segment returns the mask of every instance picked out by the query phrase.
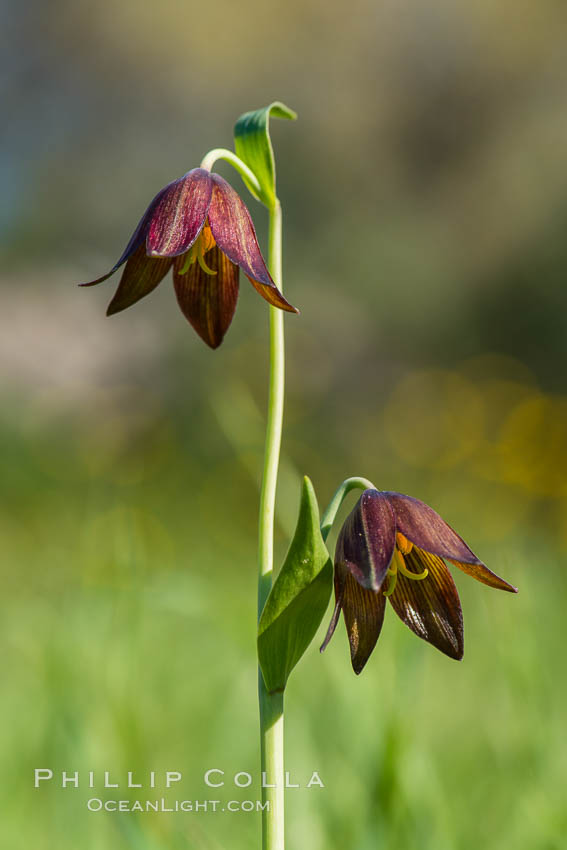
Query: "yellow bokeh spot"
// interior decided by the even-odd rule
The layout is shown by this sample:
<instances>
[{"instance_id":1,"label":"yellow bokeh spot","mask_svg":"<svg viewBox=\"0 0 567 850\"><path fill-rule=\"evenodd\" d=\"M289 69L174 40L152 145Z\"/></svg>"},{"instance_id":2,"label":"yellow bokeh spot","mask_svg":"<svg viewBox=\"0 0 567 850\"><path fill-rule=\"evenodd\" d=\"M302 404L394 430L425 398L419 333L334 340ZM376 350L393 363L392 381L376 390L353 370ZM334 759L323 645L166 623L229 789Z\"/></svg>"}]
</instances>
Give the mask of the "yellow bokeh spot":
<instances>
[{"instance_id":1,"label":"yellow bokeh spot","mask_svg":"<svg viewBox=\"0 0 567 850\"><path fill-rule=\"evenodd\" d=\"M450 468L461 462L471 454L482 440L485 418L485 411L482 396L472 382L454 372L442 370L425 370L412 373L401 381L387 404L384 416L386 434L397 455L410 465L427 468Z\"/></svg>"},{"instance_id":2,"label":"yellow bokeh spot","mask_svg":"<svg viewBox=\"0 0 567 850\"><path fill-rule=\"evenodd\" d=\"M567 430L567 398L533 394L520 402L514 407L502 425L499 442L500 460L500 471L504 480L521 486L536 495L543 496L556 496L567 493L566 475L567 471L567 448L565 437Z\"/></svg>"}]
</instances>

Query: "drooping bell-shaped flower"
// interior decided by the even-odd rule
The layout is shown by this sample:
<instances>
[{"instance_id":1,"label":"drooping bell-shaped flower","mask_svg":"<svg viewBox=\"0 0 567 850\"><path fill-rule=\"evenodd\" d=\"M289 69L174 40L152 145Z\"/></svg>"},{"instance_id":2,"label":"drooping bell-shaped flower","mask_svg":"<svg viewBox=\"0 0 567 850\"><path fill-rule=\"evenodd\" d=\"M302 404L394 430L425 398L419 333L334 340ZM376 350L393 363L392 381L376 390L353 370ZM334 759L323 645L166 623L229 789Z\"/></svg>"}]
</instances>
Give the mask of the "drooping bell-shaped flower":
<instances>
[{"instance_id":1,"label":"drooping bell-shaped flower","mask_svg":"<svg viewBox=\"0 0 567 850\"><path fill-rule=\"evenodd\" d=\"M337 542L335 558L335 609L322 649L326 647L333 634L342 610L350 644L352 667L357 674L361 672L376 644L382 627L387 599L403 622L416 634L450 657L460 660L463 656L464 640L462 611L456 587L444 560L448 561L486 585L511 592L518 591L486 567L452 528L431 508L417 499L398 493L367 489L362 495L341 529Z\"/></svg>"},{"instance_id":2,"label":"drooping bell-shaped flower","mask_svg":"<svg viewBox=\"0 0 567 850\"><path fill-rule=\"evenodd\" d=\"M235 190L219 175L198 167L166 186L155 196L139 223L119 260L107 274L82 286L90 286L103 282L125 263L125 267L117 289L107 311L108 316L128 308L155 289L172 267L177 300L182 311L202 339L214 349L219 346L233 318L239 292L239 268L243 271L260 295L273 306L289 312L298 312L283 296L270 276L260 250L253 223L247 208Z\"/></svg>"}]
</instances>

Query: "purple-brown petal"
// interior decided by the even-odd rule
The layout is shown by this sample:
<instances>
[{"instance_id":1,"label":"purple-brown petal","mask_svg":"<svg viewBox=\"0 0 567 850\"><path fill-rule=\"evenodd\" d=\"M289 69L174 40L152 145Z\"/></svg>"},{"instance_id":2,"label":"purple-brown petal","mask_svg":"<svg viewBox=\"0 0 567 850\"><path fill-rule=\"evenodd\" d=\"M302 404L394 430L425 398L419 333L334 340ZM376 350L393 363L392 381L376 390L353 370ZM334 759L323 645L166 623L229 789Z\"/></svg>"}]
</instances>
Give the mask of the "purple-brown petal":
<instances>
[{"instance_id":1,"label":"purple-brown petal","mask_svg":"<svg viewBox=\"0 0 567 850\"><path fill-rule=\"evenodd\" d=\"M384 619L385 605L385 597L381 591L377 592L364 588L347 572L345 582L345 588L342 609L350 646L351 661L354 672L358 675L364 667L378 640Z\"/></svg>"},{"instance_id":2,"label":"purple-brown petal","mask_svg":"<svg viewBox=\"0 0 567 850\"><path fill-rule=\"evenodd\" d=\"M217 272L216 276L207 274L195 260L184 275L179 273L185 262L185 257L176 258L174 262L174 284L178 302L181 310L202 339L213 349L220 345L234 315L239 291L239 271L237 266L233 263L215 246L205 254L205 262L210 269Z\"/></svg>"},{"instance_id":3,"label":"purple-brown petal","mask_svg":"<svg viewBox=\"0 0 567 850\"><path fill-rule=\"evenodd\" d=\"M107 309L108 317L129 307L154 290L167 273L173 262L171 259L149 258L145 252L145 247L142 243L133 255L128 259L119 284L115 294Z\"/></svg>"},{"instance_id":4,"label":"purple-brown petal","mask_svg":"<svg viewBox=\"0 0 567 850\"><path fill-rule=\"evenodd\" d=\"M386 492L382 494L387 498L394 512L398 531L419 548L443 558L451 559L470 564L482 564L458 534L429 506L417 499L395 492Z\"/></svg>"},{"instance_id":5,"label":"purple-brown petal","mask_svg":"<svg viewBox=\"0 0 567 850\"><path fill-rule=\"evenodd\" d=\"M124 251L119 259L109 272L102 276L92 281L79 285L87 287L95 285L106 280L135 253L142 244L145 243L148 226L155 209L168 187L165 187L155 196L149 205L137 226Z\"/></svg>"},{"instance_id":6,"label":"purple-brown petal","mask_svg":"<svg viewBox=\"0 0 567 850\"><path fill-rule=\"evenodd\" d=\"M357 675L361 672L374 648L380 634L384 618L385 600L383 593L363 588L353 577L344 564L337 563L335 570L335 587L336 605L326 637L321 649L325 648L331 638L336 626L340 612L342 609L349 641L352 667Z\"/></svg>"},{"instance_id":7,"label":"purple-brown petal","mask_svg":"<svg viewBox=\"0 0 567 850\"><path fill-rule=\"evenodd\" d=\"M343 595L344 591L344 580L338 582L338 571L335 570L334 580L335 596L335 604L332 615L324 640L320 647L320 653L325 650L333 636L337 626L342 608Z\"/></svg>"},{"instance_id":8,"label":"purple-brown petal","mask_svg":"<svg viewBox=\"0 0 567 850\"><path fill-rule=\"evenodd\" d=\"M491 587L513 593L517 593L518 589L514 586L510 584L486 567L482 562L472 564L449 558L450 563L456 566L464 572L479 581Z\"/></svg>"},{"instance_id":9,"label":"purple-brown petal","mask_svg":"<svg viewBox=\"0 0 567 850\"><path fill-rule=\"evenodd\" d=\"M269 274L260 250L253 223L247 208L237 193L222 177L214 173L210 175L213 187L211 203L208 214L209 222L213 236L220 249L228 256L230 260L241 268L261 295L271 304L289 312L298 312L281 294Z\"/></svg>"},{"instance_id":10,"label":"purple-brown petal","mask_svg":"<svg viewBox=\"0 0 567 850\"><path fill-rule=\"evenodd\" d=\"M429 506L417 499L394 492L386 492L385 494L394 511L398 530L415 545L424 550L446 559L479 581L491 587L511 592L518 592L516 588L495 574L480 561L457 533Z\"/></svg>"},{"instance_id":11,"label":"purple-brown petal","mask_svg":"<svg viewBox=\"0 0 567 850\"><path fill-rule=\"evenodd\" d=\"M187 251L199 234L205 222L211 202L213 186L210 173L198 167L165 187L161 197L153 210L147 230L146 247L149 256L174 257Z\"/></svg>"},{"instance_id":12,"label":"purple-brown petal","mask_svg":"<svg viewBox=\"0 0 567 850\"><path fill-rule=\"evenodd\" d=\"M447 568L440 557L421 550L414 546L409 554L403 555L406 566L410 572L421 573L427 567L428 573L426 578L418 581L406 578L398 569L395 590L388 598L401 620L417 635L453 659L459 660L463 657L464 643L463 618L459 597L453 580Z\"/></svg>"},{"instance_id":13,"label":"purple-brown petal","mask_svg":"<svg viewBox=\"0 0 567 850\"><path fill-rule=\"evenodd\" d=\"M355 579L362 587L378 591L382 585L395 550L396 523L393 512L387 500L381 492L369 489L364 492L343 525L337 541L335 561L345 563Z\"/></svg>"},{"instance_id":14,"label":"purple-brown petal","mask_svg":"<svg viewBox=\"0 0 567 850\"><path fill-rule=\"evenodd\" d=\"M273 284L268 285L260 283L248 275L247 276L250 282L261 296L271 305L288 312L299 313L298 309L292 306L284 297L277 287Z\"/></svg>"}]
</instances>

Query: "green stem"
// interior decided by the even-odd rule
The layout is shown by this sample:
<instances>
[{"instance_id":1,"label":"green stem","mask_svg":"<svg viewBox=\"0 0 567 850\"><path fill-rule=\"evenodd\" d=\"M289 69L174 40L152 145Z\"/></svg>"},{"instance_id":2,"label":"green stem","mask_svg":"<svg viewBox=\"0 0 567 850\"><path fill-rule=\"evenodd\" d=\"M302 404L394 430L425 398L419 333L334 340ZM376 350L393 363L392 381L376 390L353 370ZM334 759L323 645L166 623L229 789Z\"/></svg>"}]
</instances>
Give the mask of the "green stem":
<instances>
[{"instance_id":1,"label":"green stem","mask_svg":"<svg viewBox=\"0 0 567 850\"><path fill-rule=\"evenodd\" d=\"M255 174L235 153L227 149L218 148L210 151L206 154L201 163L201 168L211 171L216 161L222 159L230 163L240 174L244 178L249 182L258 195L261 191L260 184Z\"/></svg>"},{"instance_id":2,"label":"green stem","mask_svg":"<svg viewBox=\"0 0 567 850\"><path fill-rule=\"evenodd\" d=\"M259 539L258 616L259 618L272 585L273 575L273 544L276 491L283 417L285 372L283 311L270 306L270 363L268 409L263 477L260 500ZM283 693L269 694L266 690L262 675L259 670L259 696L262 786L262 801L266 806L262 813L262 850L284 850L284 760ZM282 291L282 217L280 204L278 199L269 211L269 270L276 285Z\"/></svg>"},{"instance_id":3,"label":"green stem","mask_svg":"<svg viewBox=\"0 0 567 850\"><path fill-rule=\"evenodd\" d=\"M369 480L361 477L351 477L342 482L337 489L323 515L321 519L320 527L323 540L326 540L331 529L337 514L346 496L354 489L377 489Z\"/></svg>"}]
</instances>

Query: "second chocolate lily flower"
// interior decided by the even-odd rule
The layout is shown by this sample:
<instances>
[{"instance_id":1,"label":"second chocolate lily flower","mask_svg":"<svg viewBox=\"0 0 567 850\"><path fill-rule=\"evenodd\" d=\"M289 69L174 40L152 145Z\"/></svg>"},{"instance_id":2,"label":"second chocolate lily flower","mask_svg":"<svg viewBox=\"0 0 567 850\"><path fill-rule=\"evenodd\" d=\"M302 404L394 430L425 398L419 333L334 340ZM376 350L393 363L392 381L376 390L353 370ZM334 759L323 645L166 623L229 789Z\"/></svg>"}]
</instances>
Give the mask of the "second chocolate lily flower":
<instances>
[{"instance_id":1,"label":"second chocolate lily flower","mask_svg":"<svg viewBox=\"0 0 567 850\"><path fill-rule=\"evenodd\" d=\"M342 527L337 543L335 559L335 609L322 649L326 647L335 630L342 609L350 644L352 667L359 674L367 661L379 637L383 622L387 597L400 618L414 633L454 659L463 657L463 624L461 606L456 587L443 558L484 584L506 591L517 592L515 588L487 568L474 554L467 545L433 509L417 499L398 493L367 489L363 494Z\"/></svg>"},{"instance_id":2,"label":"second chocolate lily flower","mask_svg":"<svg viewBox=\"0 0 567 850\"><path fill-rule=\"evenodd\" d=\"M198 167L169 184L155 196L138 225L121 257L110 272L84 286L95 285L107 279L121 266L126 263L118 288L107 310L107 316L122 311L153 291L172 267L175 290L180 308L202 339L214 349L219 346L232 320L237 304L240 267L261 296L272 305L289 312L298 312L281 294L271 277L262 256L249 212L236 191L219 175Z\"/></svg>"}]
</instances>

